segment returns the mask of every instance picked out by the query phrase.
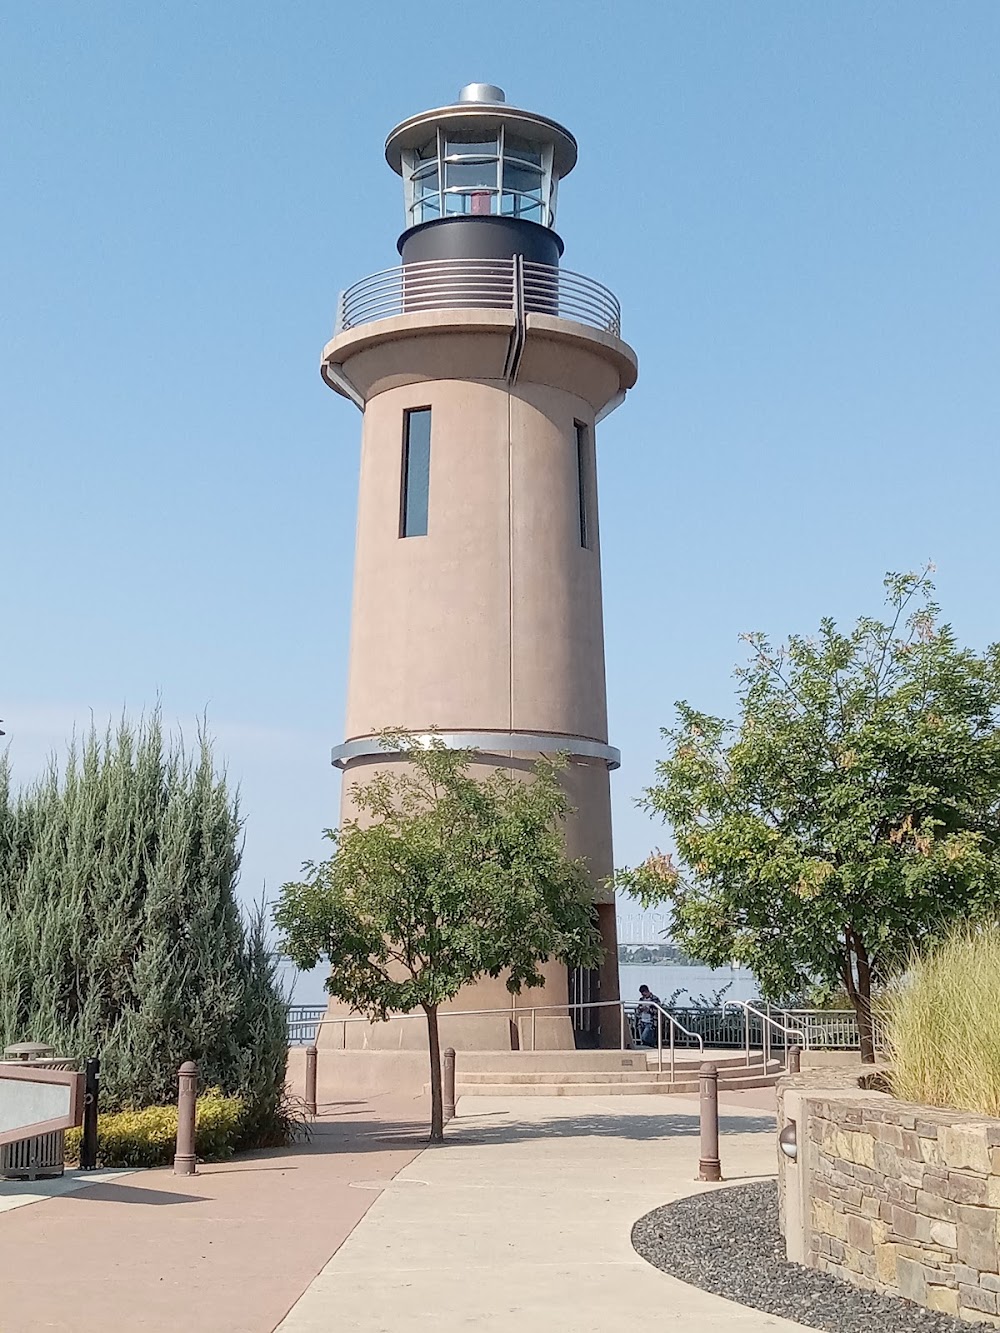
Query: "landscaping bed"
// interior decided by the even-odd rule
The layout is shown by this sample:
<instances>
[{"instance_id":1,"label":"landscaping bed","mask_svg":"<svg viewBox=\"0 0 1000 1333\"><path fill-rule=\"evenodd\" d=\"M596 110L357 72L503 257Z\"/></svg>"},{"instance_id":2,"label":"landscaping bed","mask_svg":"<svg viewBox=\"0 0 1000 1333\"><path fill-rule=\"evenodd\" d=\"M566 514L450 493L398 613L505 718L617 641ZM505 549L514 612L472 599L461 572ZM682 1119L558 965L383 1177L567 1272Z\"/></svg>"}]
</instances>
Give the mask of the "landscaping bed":
<instances>
[{"instance_id":1,"label":"landscaping bed","mask_svg":"<svg viewBox=\"0 0 1000 1333\"><path fill-rule=\"evenodd\" d=\"M777 1185L769 1181L704 1192L661 1207L639 1219L632 1230L632 1245L644 1259L670 1275L716 1295L830 1333L953 1333L983 1326L926 1309L899 1298L861 1289L821 1271L791 1263L785 1258L785 1242L779 1231Z\"/></svg>"}]
</instances>

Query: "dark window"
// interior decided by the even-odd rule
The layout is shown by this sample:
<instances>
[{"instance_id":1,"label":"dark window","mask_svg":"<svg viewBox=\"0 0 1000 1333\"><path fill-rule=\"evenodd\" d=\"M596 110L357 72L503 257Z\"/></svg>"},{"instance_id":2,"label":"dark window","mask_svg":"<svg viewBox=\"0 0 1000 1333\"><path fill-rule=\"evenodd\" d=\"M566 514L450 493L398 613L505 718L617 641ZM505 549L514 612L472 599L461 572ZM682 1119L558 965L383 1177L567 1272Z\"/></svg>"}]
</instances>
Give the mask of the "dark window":
<instances>
[{"instance_id":1,"label":"dark window","mask_svg":"<svg viewBox=\"0 0 1000 1333\"><path fill-rule=\"evenodd\" d=\"M580 545L587 549L591 546L592 530L591 518L592 508L592 498L591 471L588 428L578 421L575 425L579 505Z\"/></svg>"},{"instance_id":2,"label":"dark window","mask_svg":"<svg viewBox=\"0 0 1000 1333\"><path fill-rule=\"evenodd\" d=\"M407 410L404 415L404 425L400 536L406 537L427 535L428 526L431 408Z\"/></svg>"}]
</instances>

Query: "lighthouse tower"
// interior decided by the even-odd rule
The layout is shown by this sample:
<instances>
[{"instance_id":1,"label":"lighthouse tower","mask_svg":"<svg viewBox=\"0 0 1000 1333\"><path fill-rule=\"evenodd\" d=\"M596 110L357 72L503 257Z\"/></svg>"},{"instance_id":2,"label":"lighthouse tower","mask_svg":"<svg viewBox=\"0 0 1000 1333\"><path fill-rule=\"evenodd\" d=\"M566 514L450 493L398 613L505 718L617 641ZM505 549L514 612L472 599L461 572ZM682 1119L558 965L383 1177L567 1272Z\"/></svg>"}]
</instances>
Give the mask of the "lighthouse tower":
<instances>
[{"instance_id":1,"label":"lighthouse tower","mask_svg":"<svg viewBox=\"0 0 1000 1333\"><path fill-rule=\"evenodd\" d=\"M512 998L499 978L465 988L450 1009L490 1013L441 1018L442 1040L457 1047L510 1050L528 1007L551 1006L532 1021L535 1046L572 1046L582 1028L596 1035L601 1010L554 1007L618 997L614 903L605 883L612 870L609 774L620 761L607 733L600 552L595 453L597 427L637 380L636 355L621 339L619 302L598 282L560 267L564 246L555 229L557 188L577 162L577 144L570 131L547 117L508 106L502 90L487 83L463 87L456 104L411 116L390 132L384 154L404 185L405 227L397 243L402 265L360 280L340 295L335 335L322 354L325 383L364 412L345 740L333 750L333 763L344 771L342 816L353 815L352 787L403 761L382 747L378 733L389 727L439 734L446 743L475 750L483 768L529 772L540 755L566 755L562 779L576 812L565 829L568 852L587 862L608 960L599 974L570 973L558 963L545 966L545 986ZM327 1025L323 1040L339 1046L417 1046L426 1039L420 1022ZM604 1036L618 1040L618 1015L608 1008Z\"/></svg>"}]
</instances>

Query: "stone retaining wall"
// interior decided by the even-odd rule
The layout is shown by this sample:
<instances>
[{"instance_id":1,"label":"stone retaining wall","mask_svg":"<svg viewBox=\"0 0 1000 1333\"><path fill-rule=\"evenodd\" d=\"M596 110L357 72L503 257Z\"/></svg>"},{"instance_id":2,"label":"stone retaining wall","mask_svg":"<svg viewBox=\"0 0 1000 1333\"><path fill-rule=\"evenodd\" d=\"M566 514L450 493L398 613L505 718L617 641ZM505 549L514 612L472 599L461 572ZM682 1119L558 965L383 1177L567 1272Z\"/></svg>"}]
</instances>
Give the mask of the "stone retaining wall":
<instances>
[{"instance_id":1,"label":"stone retaining wall","mask_svg":"<svg viewBox=\"0 0 1000 1333\"><path fill-rule=\"evenodd\" d=\"M794 1163L782 1156L780 1175L782 1225L789 1257L862 1286L894 1293L928 1308L1000 1327L1000 1121L899 1102L887 1094L859 1089L856 1067L853 1075L818 1071L783 1080L779 1088L779 1126L795 1120L798 1154Z\"/></svg>"}]
</instances>

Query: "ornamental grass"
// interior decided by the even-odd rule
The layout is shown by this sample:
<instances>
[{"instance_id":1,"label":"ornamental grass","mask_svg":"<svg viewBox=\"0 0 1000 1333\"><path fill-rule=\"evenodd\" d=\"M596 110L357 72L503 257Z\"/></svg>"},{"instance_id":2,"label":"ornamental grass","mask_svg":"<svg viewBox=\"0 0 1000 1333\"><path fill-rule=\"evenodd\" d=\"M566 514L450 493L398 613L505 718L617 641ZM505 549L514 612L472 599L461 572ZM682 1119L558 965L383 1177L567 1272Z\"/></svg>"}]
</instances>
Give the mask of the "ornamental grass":
<instances>
[{"instance_id":1,"label":"ornamental grass","mask_svg":"<svg viewBox=\"0 0 1000 1333\"><path fill-rule=\"evenodd\" d=\"M885 997L884 1008L888 1057L892 1064L892 1090L899 1099L1000 1117L1000 923L960 929L912 961L906 975Z\"/></svg>"}]
</instances>

